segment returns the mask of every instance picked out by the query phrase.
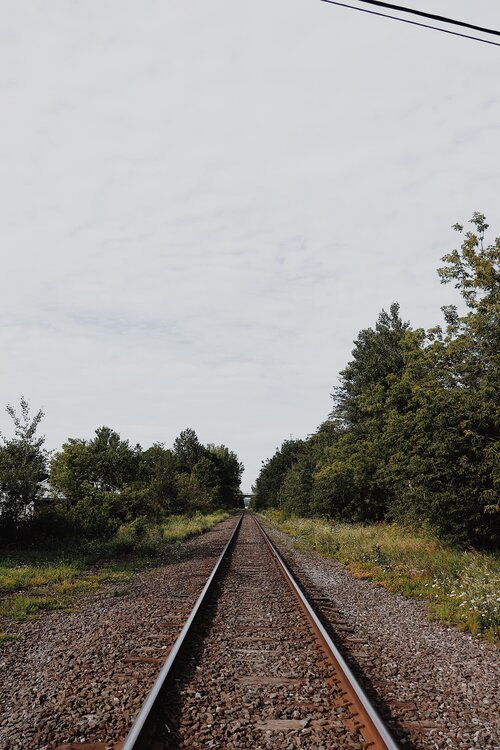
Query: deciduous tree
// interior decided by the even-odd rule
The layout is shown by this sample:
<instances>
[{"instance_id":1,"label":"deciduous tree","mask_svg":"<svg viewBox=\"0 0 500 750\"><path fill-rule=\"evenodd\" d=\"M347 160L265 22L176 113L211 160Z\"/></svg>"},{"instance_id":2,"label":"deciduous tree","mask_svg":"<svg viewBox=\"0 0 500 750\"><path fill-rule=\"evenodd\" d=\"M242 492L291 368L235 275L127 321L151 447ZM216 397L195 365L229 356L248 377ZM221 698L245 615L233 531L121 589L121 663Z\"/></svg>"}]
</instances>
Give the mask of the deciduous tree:
<instances>
[{"instance_id":1,"label":"deciduous tree","mask_svg":"<svg viewBox=\"0 0 500 750\"><path fill-rule=\"evenodd\" d=\"M44 415L41 409L31 417L29 404L25 398L21 397L19 410L9 405L6 409L14 424L14 437L0 436L0 522L5 530L15 532L22 521L33 514L41 494L40 482L47 477L48 452L44 448L45 438L36 434Z\"/></svg>"}]
</instances>

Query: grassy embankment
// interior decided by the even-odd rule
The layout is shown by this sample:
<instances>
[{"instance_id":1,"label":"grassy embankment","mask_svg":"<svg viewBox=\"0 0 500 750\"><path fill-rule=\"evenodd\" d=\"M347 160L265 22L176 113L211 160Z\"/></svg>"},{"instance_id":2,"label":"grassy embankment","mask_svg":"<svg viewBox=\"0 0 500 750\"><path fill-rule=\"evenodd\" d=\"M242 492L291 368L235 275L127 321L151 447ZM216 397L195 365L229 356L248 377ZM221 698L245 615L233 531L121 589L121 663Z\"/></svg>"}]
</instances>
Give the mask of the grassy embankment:
<instances>
[{"instance_id":1,"label":"grassy embankment","mask_svg":"<svg viewBox=\"0 0 500 750\"><path fill-rule=\"evenodd\" d=\"M285 518L279 511L270 511L263 515L265 520L278 529L290 535L299 549L312 549L324 556L334 558L345 564L354 577L369 580L392 591L427 601L430 618L475 634L482 634L488 641L497 641L500 633L500 560L498 556L452 548L431 537L404 529L396 525L382 524L371 526L329 523L323 520Z\"/></svg>"},{"instance_id":2,"label":"grassy embankment","mask_svg":"<svg viewBox=\"0 0 500 750\"><path fill-rule=\"evenodd\" d=\"M179 542L208 530L218 523L226 519L230 514L223 510L209 514L198 514L194 516L173 516L166 519L164 523L155 526L134 522L120 528L114 538L108 542L96 545L85 545L72 551L66 549L52 552L31 550L0 555L0 617L18 621L33 619L43 610L70 609L78 597L97 590L105 583L117 584L112 593L118 597L127 593L124 583L134 572L160 563L170 556L178 554L176 547ZM0 632L0 644L12 639L16 635Z\"/></svg>"}]
</instances>

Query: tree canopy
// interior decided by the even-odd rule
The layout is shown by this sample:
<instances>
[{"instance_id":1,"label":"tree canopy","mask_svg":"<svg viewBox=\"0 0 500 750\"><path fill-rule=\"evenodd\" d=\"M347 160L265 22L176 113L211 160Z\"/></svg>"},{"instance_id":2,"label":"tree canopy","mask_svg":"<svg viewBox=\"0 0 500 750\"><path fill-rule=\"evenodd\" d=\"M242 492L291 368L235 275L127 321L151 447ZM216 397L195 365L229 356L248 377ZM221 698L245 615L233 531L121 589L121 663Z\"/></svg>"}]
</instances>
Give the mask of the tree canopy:
<instances>
[{"instance_id":1,"label":"tree canopy","mask_svg":"<svg viewBox=\"0 0 500 750\"><path fill-rule=\"evenodd\" d=\"M176 439L171 450L159 442L145 450L139 445L133 445L108 426L99 427L91 439L69 438L51 460L43 447L44 439L34 435L44 415L41 411L30 419L28 403L22 398L20 416L11 406L6 409L14 421L15 437L4 439L0 451L0 536L12 539L23 536L30 538L77 536L90 539L111 537L122 523L130 523L138 519L151 523L160 522L166 515L238 507L242 505L240 485L243 468L235 453L224 446L202 445L193 429L185 429ZM50 491L43 490L40 481L49 478Z\"/></svg>"},{"instance_id":2,"label":"tree canopy","mask_svg":"<svg viewBox=\"0 0 500 750\"><path fill-rule=\"evenodd\" d=\"M264 465L255 486L257 507L279 506L287 513L320 514L344 521L372 522L390 520L430 527L441 537L463 545L495 546L498 542L500 464L498 450L500 415L500 238L489 244L485 241L488 225L483 214L473 213L471 232L458 224L453 227L462 235L461 247L445 255L438 271L442 283L453 283L462 297L464 312L460 314L457 305L443 307L444 323L425 332L402 320L397 302L391 305L389 312L382 310L374 327L362 330L355 341L351 360L340 374L338 386L333 390L333 409L327 421L293 453L287 442Z\"/></svg>"},{"instance_id":3,"label":"tree canopy","mask_svg":"<svg viewBox=\"0 0 500 750\"><path fill-rule=\"evenodd\" d=\"M8 438L0 433L0 518L4 526L12 533L20 522L34 511L40 498L41 491L40 482L47 477L48 452L44 448L45 437L35 435L44 416L41 409L34 416L30 416L30 408L26 399L21 397L19 411L10 405L5 408L14 425L14 437Z\"/></svg>"}]
</instances>

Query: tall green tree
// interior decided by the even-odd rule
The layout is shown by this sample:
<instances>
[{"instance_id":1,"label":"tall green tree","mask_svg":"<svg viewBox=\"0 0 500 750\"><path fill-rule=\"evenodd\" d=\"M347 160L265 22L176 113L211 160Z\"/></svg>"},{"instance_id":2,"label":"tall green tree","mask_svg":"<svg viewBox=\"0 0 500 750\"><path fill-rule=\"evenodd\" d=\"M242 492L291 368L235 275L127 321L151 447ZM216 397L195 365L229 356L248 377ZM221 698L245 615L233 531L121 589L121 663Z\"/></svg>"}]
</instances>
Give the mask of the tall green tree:
<instances>
[{"instance_id":1,"label":"tall green tree","mask_svg":"<svg viewBox=\"0 0 500 750\"><path fill-rule=\"evenodd\" d=\"M14 437L0 436L0 523L6 531L15 532L18 528L20 523L33 515L41 494L40 482L47 477L48 453L44 447L45 438L36 434L44 415L41 409L32 417L29 404L25 398L21 397L19 410L10 405L5 408L14 425Z\"/></svg>"},{"instance_id":2,"label":"tall green tree","mask_svg":"<svg viewBox=\"0 0 500 750\"><path fill-rule=\"evenodd\" d=\"M438 272L443 283L454 282L465 303L465 314L459 315L456 305L443 308L446 324L445 328L438 326L429 332L424 346L409 356L400 391L395 391L388 417L386 435L392 446L391 472L396 492L393 515L400 520L425 521L442 536L459 543L490 546L498 542L499 492L500 374L499 348L500 340L500 240L486 245L485 234L488 227L484 215L475 212L472 218L473 231L466 232L460 248L442 257L445 264ZM396 402L401 401L402 390L409 406L403 411ZM463 234L463 226L455 225L456 230Z\"/></svg>"},{"instance_id":3,"label":"tall green tree","mask_svg":"<svg viewBox=\"0 0 500 750\"><path fill-rule=\"evenodd\" d=\"M239 460L235 452L231 451L224 445L219 445L207 444L207 457L217 466L218 488L218 502L222 507L231 508L241 506L241 497L240 488L242 475L244 470L244 466Z\"/></svg>"},{"instance_id":4,"label":"tall green tree","mask_svg":"<svg viewBox=\"0 0 500 750\"><path fill-rule=\"evenodd\" d=\"M409 323L402 320L399 314L400 308L399 303L395 302L390 306L390 313L382 309L374 328L362 329L354 343L354 348L352 352L352 359L340 374L340 385L333 391L334 408L332 412L332 418L341 420L345 425L355 429L359 428L363 429L366 413L372 410L367 401L371 390L375 388L386 390L389 386L391 376L400 375L404 368L403 345L404 336L410 327Z\"/></svg>"},{"instance_id":5,"label":"tall green tree","mask_svg":"<svg viewBox=\"0 0 500 750\"><path fill-rule=\"evenodd\" d=\"M178 461L172 450L166 449L162 443L157 443L141 453L139 458L140 468L139 474L141 486L150 503L154 504L160 513L169 514L178 512L177 497L177 487L175 479L178 470Z\"/></svg>"},{"instance_id":6,"label":"tall green tree","mask_svg":"<svg viewBox=\"0 0 500 750\"><path fill-rule=\"evenodd\" d=\"M53 488L64 495L70 502L79 500L91 490L108 493L117 492L127 484L139 478L140 465L139 458L141 451L140 446L132 447L127 440L123 440L117 432L108 427L104 426L96 429L94 438L88 441L70 438L63 446L62 450L53 457L51 464L50 482Z\"/></svg>"},{"instance_id":7,"label":"tall green tree","mask_svg":"<svg viewBox=\"0 0 500 750\"><path fill-rule=\"evenodd\" d=\"M125 490L140 479L140 446L133 447L115 431L108 427L104 426L96 429L94 438L88 441L81 439L69 439L63 446L62 450L53 457L51 464L50 483L55 493L54 501L68 520L75 533L91 537L106 537L112 535L122 520L132 520L134 504L139 507L138 498ZM147 513L147 507L141 504L142 513Z\"/></svg>"},{"instance_id":8,"label":"tall green tree","mask_svg":"<svg viewBox=\"0 0 500 750\"><path fill-rule=\"evenodd\" d=\"M253 504L254 508L258 510L270 507L277 507L279 503L279 493L286 474L306 450L306 443L302 440L285 440L272 457L263 463L261 471L255 483Z\"/></svg>"},{"instance_id":9,"label":"tall green tree","mask_svg":"<svg viewBox=\"0 0 500 750\"><path fill-rule=\"evenodd\" d=\"M453 304L443 308L445 324L427 331L413 329L399 317L399 306L393 303L388 314L383 310L374 328L363 329L357 338L350 362L340 374L340 385L334 390L334 408L329 420L305 443L305 450L299 456L288 450L279 451L264 464L256 484L260 505L280 505L286 512L317 513L348 521L375 522L386 518L432 528L439 536L460 544L492 547L498 544L500 471L499 443L500 423L500 238L487 242L488 225L483 214L477 212L472 215L470 232L458 224L454 227L462 236L461 246L442 258L444 265L438 272L443 283L454 283L462 298L461 310Z\"/></svg>"},{"instance_id":10,"label":"tall green tree","mask_svg":"<svg viewBox=\"0 0 500 750\"><path fill-rule=\"evenodd\" d=\"M389 313L382 309L374 328L363 329L355 340L351 360L340 375L340 384L333 393L334 405L331 417L335 438L318 459L311 502L311 511L329 515L343 521L378 521L383 519L391 500L391 485L386 480L386 465L388 458L383 439L387 396L393 384L401 378L405 364L405 351L411 331L409 323L402 320L399 314L399 303L392 303Z\"/></svg>"},{"instance_id":11,"label":"tall green tree","mask_svg":"<svg viewBox=\"0 0 500 750\"><path fill-rule=\"evenodd\" d=\"M190 477L199 494L199 498L196 504L196 510L213 510L221 506L221 485L218 467L216 462L212 460L206 455L197 461L192 470Z\"/></svg>"},{"instance_id":12,"label":"tall green tree","mask_svg":"<svg viewBox=\"0 0 500 750\"><path fill-rule=\"evenodd\" d=\"M311 512L311 501L314 482L313 476L315 469L315 464L313 452L311 449L305 451L285 473L279 489L277 499L279 507L288 515L308 516Z\"/></svg>"},{"instance_id":13,"label":"tall green tree","mask_svg":"<svg viewBox=\"0 0 500 750\"><path fill-rule=\"evenodd\" d=\"M191 428L187 428L181 432L174 442L173 450L178 462L180 470L184 472L190 473L193 469L195 465L205 454L205 448L200 442L195 431Z\"/></svg>"}]
</instances>

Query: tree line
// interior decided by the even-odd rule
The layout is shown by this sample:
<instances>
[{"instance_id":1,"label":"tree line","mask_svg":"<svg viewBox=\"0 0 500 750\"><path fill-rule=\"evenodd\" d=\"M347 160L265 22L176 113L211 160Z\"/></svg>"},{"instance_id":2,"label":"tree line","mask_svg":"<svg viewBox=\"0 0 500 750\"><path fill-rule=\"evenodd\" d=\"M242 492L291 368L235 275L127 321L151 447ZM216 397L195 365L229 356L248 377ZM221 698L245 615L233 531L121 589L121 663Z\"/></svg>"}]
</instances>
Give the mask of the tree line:
<instances>
[{"instance_id":1,"label":"tree line","mask_svg":"<svg viewBox=\"0 0 500 750\"><path fill-rule=\"evenodd\" d=\"M32 417L28 402L22 397L19 408L8 406L7 411L13 421L14 433L10 438L1 434L0 455L0 540L5 543L22 540L36 542L53 539L75 538L84 539L109 539L121 525L132 522L159 523L168 515L207 512L221 508L242 507L241 478L243 467L235 453L223 445L201 444L194 430L186 428L176 439L171 450L159 442L146 449L130 443L111 428L104 426L97 429L92 439L70 438L56 454L51 456L44 446L44 437L36 435L44 415L41 410Z\"/></svg>"},{"instance_id":2,"label":"tree line","mask_svg":"<svg viewBox=\"0 0 500 750\"><path fill-rule=\"evenodd\" d=\"M440 537L457 544L493 548L498 542L500 466L498 446L500 418L500 238L487 245L485 238L488 227L484 214L475 212L471 220L473 230L465 232L462 224L452 227L462 235L462 246L441 258L445 265L437 270L442 283L454 283L463 301L460 315L456 305L442 307L445 323L429 330L415 329L400 317L399 304L392 304L389 312L382 310L374 327L362 329L354 343L351 360L345 368L333 393L333 409L327 420L305 440L286 440L271 458L264 463L255 486L254 508L280 507L286 514L320 515L347 522L375 523L386 520L429 529Z\"/></svg>"}]
</instances>

